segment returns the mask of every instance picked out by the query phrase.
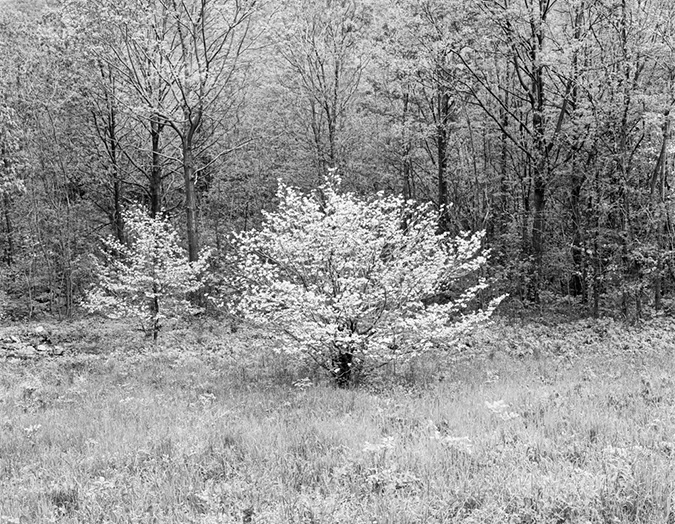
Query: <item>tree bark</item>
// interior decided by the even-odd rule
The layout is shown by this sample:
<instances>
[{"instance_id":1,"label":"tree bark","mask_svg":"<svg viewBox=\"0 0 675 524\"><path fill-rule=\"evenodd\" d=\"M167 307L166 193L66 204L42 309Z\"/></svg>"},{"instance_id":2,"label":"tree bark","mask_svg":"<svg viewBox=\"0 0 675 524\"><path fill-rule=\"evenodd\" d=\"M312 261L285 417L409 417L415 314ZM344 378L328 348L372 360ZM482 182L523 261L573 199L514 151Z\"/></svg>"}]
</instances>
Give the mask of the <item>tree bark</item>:
<instances>
[{"instance_id":1,"label":"tree bark","mask_svg":"<svg viewBox=\"0 0 675 524\"><path fill-rule=\"evenodd\" d=\"M530 293L530 299L536 302L539 302L539 293L542 282L544 245L545 239L545 223L546 183L543 177L537 177L534 182L533 195L533 214L532 237L532 252L535 264L532 277Z\"/></svg>"},{"instance_id":2,"label":"tree bark","mask_svg":"<svg viewBox=\"0 0 675 524\"><path fill-rule=\"evenodd\" d=\"M352 380L353 352L345 351L340 350L333 363L337 366L334 374L337 385L341 388L346 388L351 384Z\"/></svg>"},{"instance_id":3,"label":"tree bark","mask_svg":"<svg viewBox=\"0 0 675 524\"><path fill-rule=\"evenodd\" d=\"M157 114L150 120L150 129L152 149L152 160L149 184L150 202L150 216L155 219L161 212L163 195L162 186L162 171L161 144L161 136L164 126Z\"/></svg>"},{"instance_id":4,"label":"tree bark","mask_svg":"<svg viewBox=\"0 0 675 524\"><path fill-rule=\"evenodd\" d=\"M585 233L582 221L581 203L582 187L585 181L585 174L580 172L578 156L580 137L576 135L572 149L572 156L571 163L572 167L570 197L570 206L572 222L572 240L571 253L573 264L573 272L569 280L569 293L573 296L581 296L583 304L587 302L586 264L585 241ZM577 109L578 99L579 61L578 52L575 47L572 57L572 88L570 94L570 108L573 113ZM574 42L578 44L581 42L581 32L584 19L584 6L583 1L575 10L572 20L574 24L573 35Z\"/></svg>"},{"instance_id":5,"label":"tree bark","mask_svg":"<svg viewBox=\"0 0 675 524\"><path fill-rule=\"evenodd\" d=\"M439 92L437 95L438 110L438 118L436 134L437 156L437 179L438 201L439 208L441 213L439 219L439 230L443 232L449 231L450 227L450 221L448 211L448 206L449 202L448 195L447 173L448 157L448 125L450 118L450 113L451 107L449 95L440 91L443 87L439 86Z\"/></svg>"},{"instance_id":6,"label":"tree bark","mask_svg":"<svg viewBox=\"0 0 675 524\"><path fill-rule=\"evenodd\" d=\"M410 156L412 148L411 142L408 136L408 131L406 127L408 120L410 101L410 94L406 91L403 95L402 122L401 166L404 198L409 199L414 198L413 168Z\"/></svg>"},{"instance_id":7,"label":"tree bark","mask_svg":"<svg viewBox=\"0 0 675 524\"><path fill-rule=\"evenodd\" d=\"M570 281L570 292L572 296L582 296L582 301L585 302L587 298L585 280L584 276L585 272L584 235L584 230L582 222L581 207L581 191L584 180L583 176L577 174L578 166L575 160L573 163L573 171L571 185L570 207L571 209L573 236L572 241L571 252L574 268L574 272L571 276Z\"/></svg>"},{"instance_id":8,"label":"tree bark","mask_svg":"<svg viewBox=\"0 0 675 524\"><path fill-rule=\"evenodd\" d=\"M662 125L662 144L659 156L650 183L650 190L652 198L652 205L654 209L655 223L654 224L657 248L657 261L654 276L654 307L657 311L661 309L662 305L662 278L663 266L662 259L668 243L668 226L669 222L668 211L666 204L667 175L666 162L666 158L671 125L669 111L668 109L664 111L664 121Z\"/></svg>"},{"instance_id":9,"label":"tree bark","mask_svg":"<svg viewBox=\"0 0 675 524\"><path fill-rule=\"evenodd\" d=\"M123 187L119 163L119 152L117 132L117 113L114 101L110 100L108 102L109 110L108 125L109 154L113 179L113 224L116 238L120 243L124 243L124 224L122 212Z\"/></svg>"},{"instance_id":10,"label":"tree bark","mask_svg":"<svg viewBox=\"0 0 675 524\"><path fill-rule=\"evenodd\" d=\"M195 186L195 161L191 141L186 137L183 143L183 167L186 215L188 250L189 261L193 262L198 260L199 256L199 243L197 217L197 206Z\"/></svg>"},{"instance_id":11,"label":"tree bark","mask_svg":"<svg viewBox=\"0 0 675 524\"><path fill-rule=\"evenodd\" d=\"M13 235L14 235L11 217L11 197L6 191L3 196L3 200L5 229L5 238L4 261L8 266L12 266L14 261L14 248Z\"/></svg>"},{"instance_id":12,"label":"tree bark","mask_svg":"<svg viewBox=\"0 0 675 524\"><path fill-rule=\"evenodd\" d=\"M112 195L112 204L105 203L105 207L108 211L108 215L112 225L116 239L122 244L125 240L124 233L123 206L124 190L123 179L120 164L120 156L122 152L119 142L118 131L118 116L116 94L116 79L111 67L106 68L104 63L99 61L98 65L102 83L103 94L102 96L105 103L105 114L99 116L98 112L93 110L93 122L98 135L104 146L107 154L108 171L111 177ZM103 122L98 122L101 117Z\"/></svg>"},{"instance_id":13,"label":"tree bark","mask_svg":"<svg viewBox=\"0 0 675 524\"><path fill-rule=\"evenodd\" d=\"M544 39L543 25L548 4L545 0L539 0L539 13L532 14L531 24L531 42L530 57L532 69L529 97L532 110L533 141L534 151L530 158L533 164L533 210L532 241L531 245L534 262L534 266L530 283L529 298L535 302L539 302L539 292L542 281L545 232L545 211L547 186L549 175L549 146L546 135L544 68L542 58Z\"/></svg>"}]
</instances>

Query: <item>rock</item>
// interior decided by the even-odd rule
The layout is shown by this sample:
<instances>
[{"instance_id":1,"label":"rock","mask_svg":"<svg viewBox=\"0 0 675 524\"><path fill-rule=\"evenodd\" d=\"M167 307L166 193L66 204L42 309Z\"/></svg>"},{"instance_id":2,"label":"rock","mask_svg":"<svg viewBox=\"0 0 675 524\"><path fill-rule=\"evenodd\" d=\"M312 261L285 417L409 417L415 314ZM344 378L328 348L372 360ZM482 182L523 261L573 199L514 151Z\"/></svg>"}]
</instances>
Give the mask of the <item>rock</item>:
<instances>
[{"instance_id":1,"label":"rock","mask_svg":"<svg viewBox=\"0 0 675 524\"><path fill-rule=\"evenodd\" d=\"M29 359L36 358L38 355L37 351L33 348L29 346L23 346L23 347L12 352L10 355L16 358Z\"/></svg>"},{"instance_id":2,"label":"rock","mask_svg":"<svg viewBox=\"0 0 675 524\"><path fill-rule=\"evenodd\" d=\"M66 352L62 346L54 345L48 340L32 340L22 341L16 336L11 335L8 340L0 341L0 357L9 358L31 359L40 357L51 356L60 356Z\"/></svg>"}]
</instances>

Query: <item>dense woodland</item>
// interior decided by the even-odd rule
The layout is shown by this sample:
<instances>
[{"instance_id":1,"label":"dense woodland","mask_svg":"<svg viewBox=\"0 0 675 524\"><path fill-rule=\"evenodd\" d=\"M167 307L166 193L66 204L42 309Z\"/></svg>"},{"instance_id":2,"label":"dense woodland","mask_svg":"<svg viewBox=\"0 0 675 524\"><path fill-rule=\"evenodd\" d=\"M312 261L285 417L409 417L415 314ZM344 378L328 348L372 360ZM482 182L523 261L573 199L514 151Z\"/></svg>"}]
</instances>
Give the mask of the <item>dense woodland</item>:
<instances>
[{"instance_id":1,"label":"dense woodland","mask_svg":"<svg viewBox=\"0 0 675 524\"><path fill-rule=\"evenodd\" d=\"M670 183L675 149L672 143L671 107L675 101L675 4L667 0L107 0L0 0L0 173L2 184L0 235L4 310L8 317L72 316L96 274L91 258L107 235L125 242L124 210L141 204L151 217L166 216L180 229L189 260L197 260L202 249L211 247L214 276L225 271L231 232L257 227L263 209L274 209L278 180L321 196L319 188L328 174L339 172L344 188L369 197L381 192L437 205L442 210L439 231L487 231L483 241L492 252L487 273L495 294L507 292L513 302L564 301L595 315L610 311L633 319L667 309L675 287L674 242Z\"/></svg>"}]
</instances>

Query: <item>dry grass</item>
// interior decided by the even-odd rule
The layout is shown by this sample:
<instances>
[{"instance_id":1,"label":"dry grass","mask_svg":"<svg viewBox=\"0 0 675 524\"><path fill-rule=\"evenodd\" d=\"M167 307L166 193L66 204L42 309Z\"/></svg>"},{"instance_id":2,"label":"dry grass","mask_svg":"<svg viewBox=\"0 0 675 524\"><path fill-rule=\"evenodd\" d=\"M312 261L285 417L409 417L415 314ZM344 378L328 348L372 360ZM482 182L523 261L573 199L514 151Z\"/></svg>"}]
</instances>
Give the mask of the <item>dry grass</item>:
<instances>
[{"instance_id":1,"label":"dry grass","mask_svg":"<svg viewBox=\"0 0 675 524\"><path fill-rule=\"evenodd\" d=\"M142 341L116 328L97 338L83 327L54 328L54 336L71 337L71 352L87 331L87 352L39 362L0 362L0 523L191 523L451 523L675 522L675 382L672 332L666 323L639 329L611 323L580 322L561 327L497 325L466 340L472 352L461 357L422 361L392 377L370 376L357 390L337 390L309 370L286 370L265 349L270 342L260 335L222 336L204 329L166 335L164 345L136 352Z\"/></svg>"}]
</instances>

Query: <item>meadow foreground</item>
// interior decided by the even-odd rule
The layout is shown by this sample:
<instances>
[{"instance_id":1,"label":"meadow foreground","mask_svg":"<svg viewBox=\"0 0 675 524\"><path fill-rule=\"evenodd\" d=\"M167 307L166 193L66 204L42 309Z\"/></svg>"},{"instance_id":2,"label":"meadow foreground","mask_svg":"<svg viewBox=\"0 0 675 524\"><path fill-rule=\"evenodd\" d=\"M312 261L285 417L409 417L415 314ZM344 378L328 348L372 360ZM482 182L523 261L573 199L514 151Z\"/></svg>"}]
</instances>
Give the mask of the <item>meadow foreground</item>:
<instances>
[{"instance_id":1,"label":"meadow foreground","mask_svg":"<svg viewBox=\"0 0 675 524\"><path fill-rule=\"evenodd\" d=\"M65 355L28 360L9 358L0 361L0 523L354 523L573 523L675 522L675 330L666 319L636 329L609 321L580 321L556 327L500 321L464 340L457 353L372 373L353 389L339 390L312 368L293 367L269 351L270 340L258 332L224 336L213 332L166 335L158 345L143 346L132 334L103 329L95 335L76 329L52 335L64 339Z\"/></svg>"}]
</instances>

